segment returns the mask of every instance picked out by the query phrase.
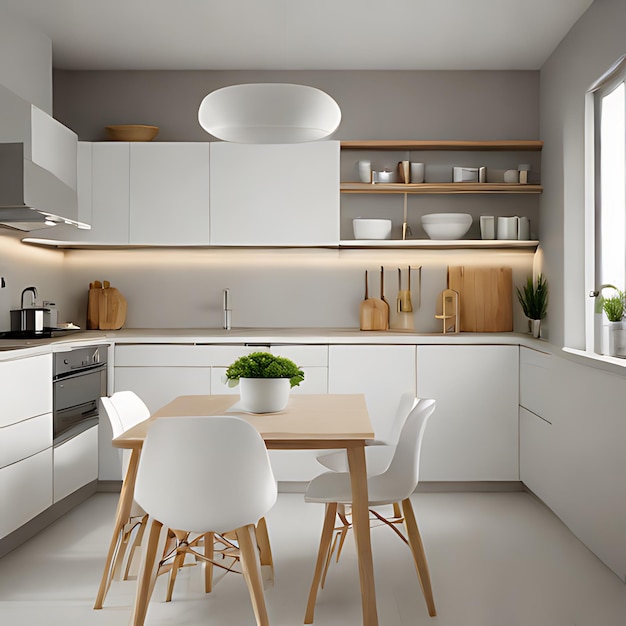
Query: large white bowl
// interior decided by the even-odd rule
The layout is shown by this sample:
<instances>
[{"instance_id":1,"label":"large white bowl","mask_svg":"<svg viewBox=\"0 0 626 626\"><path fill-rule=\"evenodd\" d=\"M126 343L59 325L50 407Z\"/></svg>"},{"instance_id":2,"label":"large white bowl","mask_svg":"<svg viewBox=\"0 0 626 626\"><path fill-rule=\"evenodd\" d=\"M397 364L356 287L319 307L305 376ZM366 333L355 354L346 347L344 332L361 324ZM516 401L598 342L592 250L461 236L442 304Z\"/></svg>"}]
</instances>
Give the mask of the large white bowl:
<instances>
[{"instance_id":1,"label":"large white bowl","mask_svg":"<svg viewBox=\"0 0 626 626\"><path fill-rule=\"evenodd\" d=\"M429 214L422 216L421 222L423 227L430 239L439 240L454 240L459 239L465 235L472 224L473 220L471 214L461 213L441 213L437 214Z\"/></svg>"},{"instance_id":2,"label":"large white bowl","mask_svg":"<svg viewBox=\"0 0 626 626\"><path fill-rule=\"evenodd\" d=\"M353 223L354 239L382 240L391 238L392 221L388 219L364 218L354 218Z\"/></svg>"}]
</instances>

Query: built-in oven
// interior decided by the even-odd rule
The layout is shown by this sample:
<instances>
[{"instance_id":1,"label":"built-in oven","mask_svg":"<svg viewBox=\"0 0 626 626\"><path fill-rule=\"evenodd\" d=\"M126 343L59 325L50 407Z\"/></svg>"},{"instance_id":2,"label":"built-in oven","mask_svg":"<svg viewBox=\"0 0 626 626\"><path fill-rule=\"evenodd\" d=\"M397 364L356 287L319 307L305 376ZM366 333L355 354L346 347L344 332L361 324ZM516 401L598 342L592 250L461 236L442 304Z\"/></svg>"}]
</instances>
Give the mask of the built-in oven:
<instances>
[{"instance_id":1,"label":"built-in oven","mask_svg":"<svg viewBox=\"0 0 626 626\"><path fill-rule=\"evenodd\" d=\"M98 425L99 419L99 399L107 394L107 346L78 347L66 352L54 353L53 378L53 438L55 447L75 437L88 429Z\"/></svg>"}]
</instances>

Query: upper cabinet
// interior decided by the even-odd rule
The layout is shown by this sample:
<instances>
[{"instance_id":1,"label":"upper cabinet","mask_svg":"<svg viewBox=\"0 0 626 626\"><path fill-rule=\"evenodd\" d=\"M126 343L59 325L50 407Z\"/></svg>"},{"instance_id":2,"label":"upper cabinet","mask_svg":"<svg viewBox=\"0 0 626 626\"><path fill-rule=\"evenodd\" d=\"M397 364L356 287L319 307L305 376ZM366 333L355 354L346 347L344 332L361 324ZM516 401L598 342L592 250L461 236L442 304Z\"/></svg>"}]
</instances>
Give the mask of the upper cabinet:
<instances>
[{"instance_id":1,"label":"upper cabinet","mask_svg":"<svg viewBox=\"0 0 626 626\"><path fill-rule=\"evenodd\" d=\"M79 165L79 202L82 219L93 226L90 231L77 231L73 237L82 241L107 244L168 245L209 245L209 145L205 143L151 143L99 142L81 145Z\"/></svg>"},{"instance_id":2,"label":"upper cabinet","mask_svg":"<svg viewBox=\"0 0 626 626\"><path fill-rule=\"evenodd\" d=\"M311 143L266 145L217 142L211 144L211 165L210 214L211 244L218 246L300 246L339 245L339 143L335 141L321 141Z\"/></svg>"}]
</instances>

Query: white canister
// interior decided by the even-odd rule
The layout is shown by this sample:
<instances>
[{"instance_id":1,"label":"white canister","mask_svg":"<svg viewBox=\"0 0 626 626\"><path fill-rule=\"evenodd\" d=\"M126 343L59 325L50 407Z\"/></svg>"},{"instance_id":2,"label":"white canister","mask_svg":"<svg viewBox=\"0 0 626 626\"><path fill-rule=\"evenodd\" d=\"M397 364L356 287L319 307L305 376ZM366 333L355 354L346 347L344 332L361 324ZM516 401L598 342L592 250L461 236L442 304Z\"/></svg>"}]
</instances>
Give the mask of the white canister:
<instances>
[{"instance_id":1,"label":"white canister","mask_svg":"<svg viewBox=\"0 0 626 626\"><path fill-rule=\"evenodd\" d=\"M357 164L358 173L360 181L364 183L372 183L371 161L367 160L360 160Z\"/></svg>"},{"instance_id":2,"label":"white canister","mask_svg":"<svg viewBox=\"0 0 626 626\"><path fill-rule=\"evenodd\" d=\"M412 184L417 183L424 183L425 179L425 163L413 163L413 161L410 165L410 181Z\"/></svg>"},{"instance_id":3,"label":"white canister","mask_svg":"<svg viewBox=\"0 0 626 626\"><path fill-rule=\"evenodd\" d=\"M514 216L512 217L498 217L497 224L497 240L518 240L518 231L519 217Z\"/></svg>"},{"instance_id":4,"label":"white canister","mask_svg":"<svg viewBox=\"0 0 626 626\"><path fill-rule=\"evenodd\" d=\"M481 239L486 240L495 240L495 216L480 216L480 225Z\"/></svg>"}]
</instances>

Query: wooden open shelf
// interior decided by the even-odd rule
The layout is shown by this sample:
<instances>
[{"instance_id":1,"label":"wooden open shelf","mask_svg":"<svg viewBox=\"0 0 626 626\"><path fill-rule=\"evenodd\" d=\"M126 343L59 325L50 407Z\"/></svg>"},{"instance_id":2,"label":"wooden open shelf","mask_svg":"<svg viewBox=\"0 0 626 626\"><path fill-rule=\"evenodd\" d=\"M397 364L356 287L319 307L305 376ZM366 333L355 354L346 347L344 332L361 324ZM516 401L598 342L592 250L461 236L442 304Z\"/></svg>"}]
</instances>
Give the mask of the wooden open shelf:
<instances>
[{"instance_id":1,"label":"wooden open shelf","mask_svg":"<svg viewBox=\"0 0 626 626\"><path fill-rule=\"evenodd\" d=\"M340 188L341 193L358 194L374 194L378 193L393 194L491 194L538 194L543 192L543 186L534 184L502 183L423 183L415 184L393 183L379 183L373 184L353 182L341 182Z\"/></svg>"},{"instance_id":2,"label":"wooden open shelf","mask_svg":"<svg viewBox=\"0 0 626 626\"><path fill-rule=\"evenodd\" d=\"M340 141L341 150L405 150L416 151L441 150L458 151L462 150L473 151L541 151L543 147L543 141L535 140L507 140L485 141L445 141L401 140L359 140L355 141Z\"/></svg>"}]
</instances>

